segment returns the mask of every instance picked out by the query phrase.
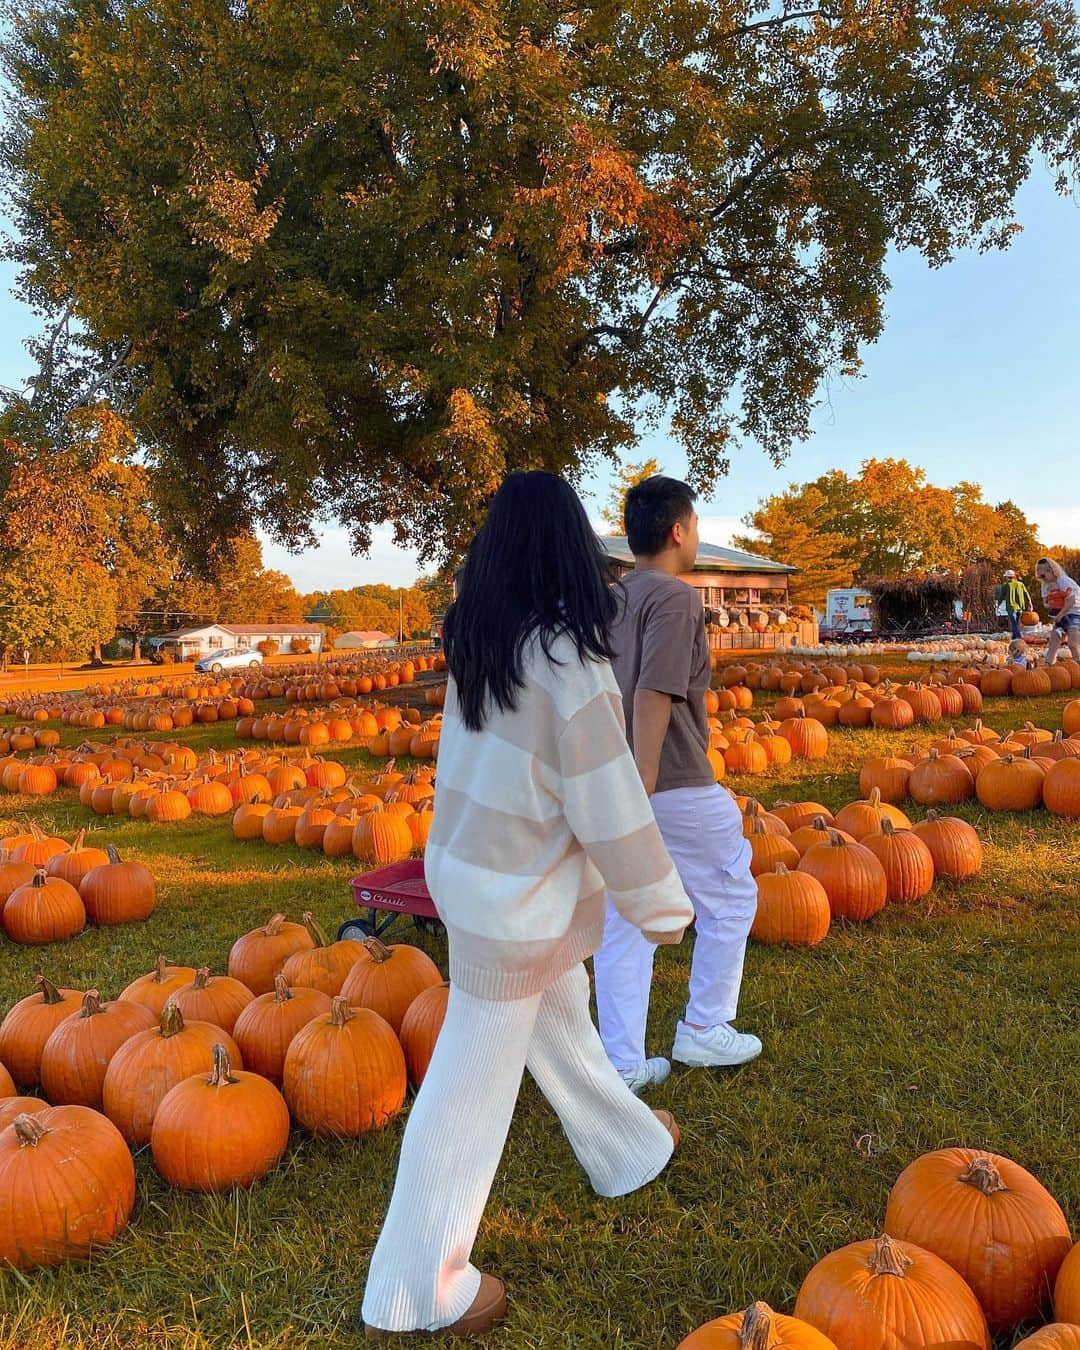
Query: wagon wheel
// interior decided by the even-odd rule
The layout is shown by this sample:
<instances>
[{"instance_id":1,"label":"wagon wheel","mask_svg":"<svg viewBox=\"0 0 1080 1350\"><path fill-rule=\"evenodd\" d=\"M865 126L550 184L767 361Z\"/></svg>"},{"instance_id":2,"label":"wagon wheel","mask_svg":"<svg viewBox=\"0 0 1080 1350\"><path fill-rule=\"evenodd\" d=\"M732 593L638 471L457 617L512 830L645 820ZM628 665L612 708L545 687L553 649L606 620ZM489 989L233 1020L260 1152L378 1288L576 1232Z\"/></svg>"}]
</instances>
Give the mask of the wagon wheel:
<instances>
[{"instance_id":1,"label":"wagon wheel","mask_svg":"<svg viewBox=\"0 0 1080 1350\"><path fill-rule=\"evenodd\" d=\"M338 940L348 939L359 940L376 935L376 927L374 923L362 918L354 918L346 921L340 926L337 936Z\"/></svg>"}]
</instances>

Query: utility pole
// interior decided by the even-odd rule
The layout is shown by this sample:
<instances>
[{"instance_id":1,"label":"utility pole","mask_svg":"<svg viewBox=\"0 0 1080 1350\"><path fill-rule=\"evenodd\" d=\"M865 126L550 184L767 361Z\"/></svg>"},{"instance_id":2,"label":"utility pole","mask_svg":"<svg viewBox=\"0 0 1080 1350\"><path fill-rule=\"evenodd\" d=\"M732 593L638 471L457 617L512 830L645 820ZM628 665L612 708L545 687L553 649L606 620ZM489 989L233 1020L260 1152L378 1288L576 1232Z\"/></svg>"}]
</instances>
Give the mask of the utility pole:
<instances>
[{"instance_id":1,"label":"utility pole","mask_svg":"<svg viewBox=\"0 0 1080 1350\"><path fill-rule=\"evenodd\" d=\"M399 645L403 645L403 592L399 587Z\"/></svg>"}]
</instances>

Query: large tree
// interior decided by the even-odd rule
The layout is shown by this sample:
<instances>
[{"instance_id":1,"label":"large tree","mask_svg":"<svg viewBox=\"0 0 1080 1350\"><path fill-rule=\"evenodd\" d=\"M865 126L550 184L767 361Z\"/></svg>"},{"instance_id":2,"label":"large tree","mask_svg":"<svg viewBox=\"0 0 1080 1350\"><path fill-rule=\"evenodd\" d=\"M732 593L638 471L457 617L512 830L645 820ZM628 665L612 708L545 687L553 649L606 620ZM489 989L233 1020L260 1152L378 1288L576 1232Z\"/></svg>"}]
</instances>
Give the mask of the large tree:
<instances>
[{"instance_id":1,"label":"large tree","mask_svg":"<svg viewBox=\"0 0 1080 1350\"><path fill-rule=\"evenodd\" d=\"M892 578L914 569L960 570L976 561L987 561L999 570L1009 566L1025 574L1031 570L1038 550L1034 530L1018 506L1008 500L995 506L984 500L980 486L965 481L947 488L929 484L924 471L899 458L865 460L857 476L835 470L762 501L744 522L756 533L736 538L735 546L798 565L803 571L791 580L793 599L821 605L828 590L882 577Z\"/></svg>"},{"instance_id":2,"label":"large tree","mask_svg":"<svg viewBox=\"0 0 1080 1350\"><path fill-rule=\"evenodd\" d=\"M130 426L107 407L80 408L65 416L53 432L33 407L15 400L0 420L0 645L81 659L92 651L96 657L118 627L138 633L145 598L167 580L176 558L159 520L148 474L137 459Z\"/></svg>"},{"instance_id":3,"label":"large tree","mask_svg":"<svg viewBox=\"0 0 1080 1350\"><path fill-rule=\"evenodd\" d=\"M12 94L5 148L23 296L43 314L42 364L69 407L83 383L110 388L156 456L168 502L194 552L262 521L284 539L301 539L316 511L339 515L363 546L375 521L395 520L399 536L431 554L460 544L506 469L537 465L574 475L591 455L615 459L634 442L642 412L664 411L688 452L691 480L708 491L740 437L756 440L777 460L801 437L825 373L858 370L861 348L881 332L889 249L916 249L937 266L962 245L1004 246L1015 229L1013 201L1035 158L1046 162L1063 190L1077 143L1078 25L1071 0L813 0L781 6L763 0L589 0L570 6L547 0L309 0L39 0L10 27L3 52Z\"/></svg>"}]
</instances>

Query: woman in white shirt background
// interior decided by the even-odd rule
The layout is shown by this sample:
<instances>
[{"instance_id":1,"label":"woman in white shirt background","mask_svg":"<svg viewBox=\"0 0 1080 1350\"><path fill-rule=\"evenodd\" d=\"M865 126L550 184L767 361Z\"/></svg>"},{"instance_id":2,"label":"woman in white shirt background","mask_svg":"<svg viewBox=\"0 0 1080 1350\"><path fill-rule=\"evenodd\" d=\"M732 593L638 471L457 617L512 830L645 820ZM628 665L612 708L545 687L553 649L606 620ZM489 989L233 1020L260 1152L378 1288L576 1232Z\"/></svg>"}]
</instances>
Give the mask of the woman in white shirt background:
<instances>
[{"instance_id":1,"label":"woman in white shirt background","mask_svg":"<svg viewBox=\"0 0 1080 1350\"><path fill-rule=\"evenodd\" d=\"M1046 664L1053 665L1064 639L1074 660L1080 663L1080 587L1055 560L1044 556L1037 562L1036 573L1044 603L1054 624L1048 643Z\"/></svg>"}]
</instances>

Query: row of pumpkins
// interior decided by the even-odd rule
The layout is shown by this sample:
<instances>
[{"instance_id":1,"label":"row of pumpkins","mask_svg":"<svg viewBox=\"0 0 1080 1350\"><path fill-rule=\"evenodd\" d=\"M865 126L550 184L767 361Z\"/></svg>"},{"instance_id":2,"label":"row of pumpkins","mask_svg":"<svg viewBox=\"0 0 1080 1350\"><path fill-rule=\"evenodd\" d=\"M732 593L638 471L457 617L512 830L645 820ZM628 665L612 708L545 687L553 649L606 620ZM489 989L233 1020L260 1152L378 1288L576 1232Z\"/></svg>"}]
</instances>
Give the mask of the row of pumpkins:
<instances>
[{"instance_id":1,"label":"row of pumpkins","mask_svg":"<svg viewBox=\"0 0 1080 1350\"><path fill-rule=\"evenodd\" d=\"M193 812L210 816L229 814L240 802L269 801L288 790L303 787L339 787L347 781L347 771L341 763L312 754L309 747L293 756L248 749L219 754L214 748L202 753L177 742L114 739L111 743L85 742L74 748L57 749L21 760L15 755L0 757L0 787L9 792L33 796L48 796L63 788L78 789L80 803L99 815L126 814L160 820L182 819ZM167 812L158 797L168 793Z\"/></svg>"},{"instance_id":2,"label":"row of pumpkins","mask_svg":"<svg viewBox=\"0 0 1080 1350\"><path fill-rule=\"evenodd\" d=\"M418 709L410 707L398 708L340 700L331 707L311 709L292 709L287 712L237 718L235 734L239 741L251 740L318 748L331 744L362 748L379 757L411 755L415 758L430 759L437 754L440 718L439 713L424 721Z\"/></svg>"},{"instance_id":3,"label":"row of pumpkins","mask_svg":"<svg viewBox=\"0 0 1080 1350\"><path fill-rule=\"evenodd\" d=\"M774 702L771 711L773 717L786 718L801 712L822 722L826 727L841 726L853 729L875 728L886 730L902 730L916 724L931 725L945 719L959 718L979 713L983 707L982 695L976 686L965 683L932 686L922 681L900 686L887 682L876 687L853 685L843 686L827 686L803 695L783 695Z\"/></svg>"},{"instance_id":4,"label":"row of pumpkins","mask_svg":"<svg viewBox=\"0 0 1080 1350\"><path fill-rule=\"evenodd\" d=\"M883 1234L875 1240L857 1241L825 1255L809 1270L797 1294L793 1316L784 1316L757 1302L744 1312L713 1320L684 1339L677 1350L902 1350L991 1350L991 1338L1043 1317L1052 1304L1055 1320L1015 1344L1016 1350L1080 1350L1080 1244L1073 1246L1068 1221L1054 1198L1029 1171L1005 1156L966 1148L946 1148L922 1155L902 1170L887 1199Z\"/></svg>"},{"instance_id":5,"label":"row of pumpkins","mask_svg":"<svg viewBox=\"0 0 1080 1350\"><path fill-rule=\"evenodd\" d=\"M66 714L90 708L101 711L115 706L118 699L124 709L143 701L158 700L194 705L228 698L309 700L319 696L311 690L336 684L343 694L355 695L412 683L418 673L445 670L445 659L440 653L407 658L370 656L363 659L336 657L323 662L264 667L258 679L246 679L241 676L187 674L172 679L135 677L87 685L84 690L61 696L54 692L13 691L0 702L0 716L13 715L34 721L61 720Z\"/></svg>"},{"instance_id":6,"label":"row of pumpkins","mask_svg":"<svg viewBox=\"0 0 1080 1350\"><path fill-rule=\"evenodd\" d=\"M26 1270L85 1255L123 1229L134 1205L135 1182L130 1149L148 1146L165 1181L184 1190L218 1192L249 1186L281 1163L292 1123L316 1136L352 1139L382 1128L403 1108L408 1083L421 1083L445 1014L449 987L434 962L417 947L347 939L330 942L309 913L297 924L279 914L233 943L226 976L165 962L127 986L114 1001L103 1002L97 992L59 988L40 975L37 991L16 1003L0 1024L0 1261ZM43 1097L16 1094L40 1086Z\"/></svg>"},{"instance_id":7,"label":"row of pumpkins","mask_svg":"<svg viewBox=\"0 0 1080 1350\"><path fill-rule=\"evenodd\" d=\"M848 803L834 815L823 804L811 801L777 803L767 812L755 798L735 797L743 812L743 832L751 848L751 871L757 880L758 900L751 936L761 943L813 947L826 938L833 919L864 922L883 910L888 903L912 903L927 896L938 878L960 883L978 874L983 866L983 847L976 830L964 820L932 812L915 825L898 808L884 802L875 788L866 799Z\"/></svg>"},{"instance_id":8,"label":"row of pumpkins","mask_svg":"<svg viewBox=\"0 0 1080 1350\"><path fill-rule=\"evenodd\" d=\"M716 683L723 688L746 687L753 691L773 691L787 694L808 693L828 687L843 688L851 684L876 687L888 679L879 665L867 663L811 662L778 660L767 665L753 662L728 664L717 672ZM1070 658L1059 658L1052 667L1041 667L1028 671L990 667L981 668L972 665L930 675L926 681L936 688L967 684L990 696L1018 695L1027 697L1080 688L1080 664Z\"/></svg>"},{"instance_id":9,"label":"row of pumpkins","mask_svg":"<svg viewBox=\"0 0 1080 1350\"><path fill-rule=\"evenodd\" d=\"M1027 811L1043 806L1053 814L1080 819L1080 701L1066 708L1065 730L1052 731L1027 723L1021 728L999 734L979 722L960 732L953 730L924 750L914 748L906 755L875 756L864 763L860 772L861 791L877 790L883 799L892 803L907 799L932 807L955 805L975 798L989 811Z\"/></svg>"},{"instance_id":10,"label":"row of pumpkins","mask_svg":"<svg viewBox=\"0 0 1080 1350\"><path fill-rule=\"evenodd\" d=\"M105 927L145 920L156 906L156 882L151 872L139 862L122 860L113 845L103 848L87 845L84 830L70 843L59 837L45 835L35 823L27 829L0 839L0 926L12 941L31 946L69 939L82 931L88 921Z\"/></svg>"}]
</instances>

